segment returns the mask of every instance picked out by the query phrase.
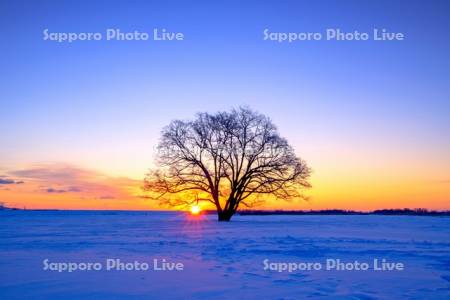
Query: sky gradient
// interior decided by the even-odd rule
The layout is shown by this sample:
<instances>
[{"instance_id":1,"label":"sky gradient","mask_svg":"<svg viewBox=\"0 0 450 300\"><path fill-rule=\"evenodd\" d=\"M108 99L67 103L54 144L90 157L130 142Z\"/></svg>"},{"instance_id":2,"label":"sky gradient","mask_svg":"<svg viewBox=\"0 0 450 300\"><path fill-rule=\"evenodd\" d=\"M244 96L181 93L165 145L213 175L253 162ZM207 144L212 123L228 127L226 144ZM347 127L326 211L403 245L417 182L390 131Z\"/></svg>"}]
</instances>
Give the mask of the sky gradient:
<instances>
[{"instance_id":1,"label":"sky gradient","mask_svg":"<svg viewBox=\"0 0 450 300\"><path fill-rule=\"evenodd\" d=\"M142 198L140 187L147 169L151 167L160 130L172 120L192 118L196 112L226 110L244 104L271 117L282 135L290 141L299 156L306 160L313 170L312 189L306 192L310 201L269 202L262 208L311 209L336 208L366 210L381 208L423 207L433 209L450 209L450 34L450 4L446 1L288 1L229 1L192 3L169 1L1 1L0 88L0 200L11 206L33 208L106 209L157 209L157 204ZM327 28L364 31L382 28L405 34L406 40L387 42L363 41L308 41L289 44L263 40L263 31L266 27L275 32L323 31ZM139 41L92 41L61 43L43 40L43 31L46 27L52 32L103 32L108 28L119 28L124 31L151 31L156 27L184 33L186 40L173 42Z\"/></svg>"}]
</instances>

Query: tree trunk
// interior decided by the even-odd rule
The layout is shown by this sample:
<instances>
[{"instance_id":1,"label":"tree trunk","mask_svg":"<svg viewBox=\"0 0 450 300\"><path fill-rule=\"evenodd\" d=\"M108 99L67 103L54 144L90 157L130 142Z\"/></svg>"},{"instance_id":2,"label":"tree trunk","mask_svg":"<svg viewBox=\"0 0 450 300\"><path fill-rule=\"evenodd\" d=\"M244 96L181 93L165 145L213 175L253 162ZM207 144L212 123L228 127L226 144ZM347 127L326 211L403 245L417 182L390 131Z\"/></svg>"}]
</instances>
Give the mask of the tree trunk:
<instances>
[{"instance_id":1,"label":"tree trunk","mask_svg":"<svg viewBox=\"0 0 450 300\"><path fill-rule=\"evenodd\" d=\"M231 218L234 213L235 212L229 211L220 211L222 212L218 212L218 221L220 222L225 221L229 222Z\"/></svg>"}]
</instances>

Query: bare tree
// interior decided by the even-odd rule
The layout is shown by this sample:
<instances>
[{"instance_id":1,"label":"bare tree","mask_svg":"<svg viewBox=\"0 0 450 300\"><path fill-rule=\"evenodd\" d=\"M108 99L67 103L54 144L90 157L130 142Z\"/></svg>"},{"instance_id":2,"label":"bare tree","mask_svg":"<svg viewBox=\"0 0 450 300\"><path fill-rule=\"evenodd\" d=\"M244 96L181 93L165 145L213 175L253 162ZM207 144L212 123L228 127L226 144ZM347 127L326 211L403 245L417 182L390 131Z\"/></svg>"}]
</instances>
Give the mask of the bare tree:
<instances>
[{"instance_id":1,"label":"bare tree","mask_svg":"<svg viewBox=\"0 0 450 300\"><path fill-rule=\"evenodd\" d=\"M190 205L204 200L216 206L219 221L229 221L240 205L250 207L258 203L266 195L272 195L277 198L288 199L302 196L300 192L302 188L310 187L309 181L310 170L306 163L295 155L293 148L278 133L276 128L268 117L246 108L241 108L226 112L220 112L215 114L199 113L194 121L173 121L162 132L162 136L158 146L157 163L158 168L150 172L145 179L144 189L150 192L152 196L171 206Z\"/></svg>"}]
</instances>

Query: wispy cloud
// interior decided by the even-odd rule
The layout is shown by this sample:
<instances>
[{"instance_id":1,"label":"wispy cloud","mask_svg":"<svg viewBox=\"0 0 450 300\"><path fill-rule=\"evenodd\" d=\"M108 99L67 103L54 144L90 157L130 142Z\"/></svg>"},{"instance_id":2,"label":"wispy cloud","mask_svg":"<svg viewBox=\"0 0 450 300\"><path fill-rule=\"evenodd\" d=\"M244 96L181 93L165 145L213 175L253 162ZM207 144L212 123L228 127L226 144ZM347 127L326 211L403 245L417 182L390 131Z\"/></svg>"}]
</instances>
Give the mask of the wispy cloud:
<instances>
[{"instance_id":1,"label":"wispy cloud","mask_svg":"<svg viewBox=\"0 0 450 300\"><path fill-rule=\"evenodd\" d=\"M48 164L46 165L35 165L28 168L17 170L9 171L8 173L14 176L21 178L34 180L47 181L63 182L80 180L84 178L97 177L99 173L70 165L66 164Z\"/></svg>"},{"instance_id":2,"label":"wispy cloud","mask_svg":"<svg viewBox=\"0 0 450 300\"><path fill-rule=\"evenodd\" d=\"M103 195L105 196L100 196L99 199L105 200L112 199L116 199L116 197L109 195Z\"/></svg>"},{"instance_id":3,"label":"wispy cloud","mask_svg":"<svg viewBox=\"0 0 450 300\"><path fill-rule=\"evenodd\" d=\"M79 197L104 200L109 199L121 199L135 197L132 190L138 190L142 182L124 177L112 177L100 172L79 167L73 165L52 163L54 164L47 164L33 165L27 168L8 171L7 174L26 181L37 188L35 191L43 193L52 194L79 193Z\"/></svg>"},{"instance_id":4,"label":"wispy cloud","mask_svg":"<svg viewBox=\"0 0 450 300\"><path fill-rule=\"evenodd\" d=\"M75 192L77 193L83 191L80 188L76 187L70 187L66 189L61 189L49 187L44 190L48 193L64 193Z\"/></svg>"},{"instance_id":5,"label":"wispy cloud","mask_svg":"<svg viewBox=\"0 0 450 300\"><path fill-rule=\"evenodd\" d=\"M18 181L8 178L4 176L0 176L0 184L6 185L9 184L22 184L25 182L21 181Z\"/></svg>"},{"instance_id":6,"label":"wispy cloud","mask_svg":"<svg viewBox=\"0 0 450 300\"><path fill-rule=\"evenodd\" d=\"M47 188L46 191L48 193L64 193L68 191L61 189Z\"/></svg>"}]
</instances>

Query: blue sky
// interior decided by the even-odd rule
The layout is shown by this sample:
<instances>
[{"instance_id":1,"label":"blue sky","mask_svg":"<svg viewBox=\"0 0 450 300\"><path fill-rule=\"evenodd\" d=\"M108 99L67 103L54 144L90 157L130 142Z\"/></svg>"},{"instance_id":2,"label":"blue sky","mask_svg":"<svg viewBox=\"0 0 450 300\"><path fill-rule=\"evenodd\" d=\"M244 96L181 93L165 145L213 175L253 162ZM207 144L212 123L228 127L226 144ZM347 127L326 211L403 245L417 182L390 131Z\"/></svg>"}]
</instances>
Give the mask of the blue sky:
<instances>
[{"instance_id":1,"label":"blue sky","mask_svg":"<svg viewBox=\"0 0 450 300\"><path fill-rule=\"evenodd\" d=\"M429 180L448 180L450 144L449 134L450 92L450 17L450 4L446 1L304 1L199 1L195 2L179 1L0 1L1 38L0 124L1 128L0 167L6 170L44 162L64 162L138 179L151 164L153 148L161 128L175 118L190 118L197 112L222 110L241 105L247 105L270 116L302 156L309 161L318 174L333 176L350 173L367 172L406 172L427 173ZM275 32L316 31L322 32L327 28L340 28L345 31L372 31L374 27L404 33L407 40L391 42L356 42L314 41L281 44L262 40L265 27ZM186 40L178 42L134 41L129 42L99 41L64 43L44 41L42 31L47 28L53 32L103 32L107 28L119 28L123 31L152 31L154 27L184 33Z\"/></svg>"}]
</instances>

